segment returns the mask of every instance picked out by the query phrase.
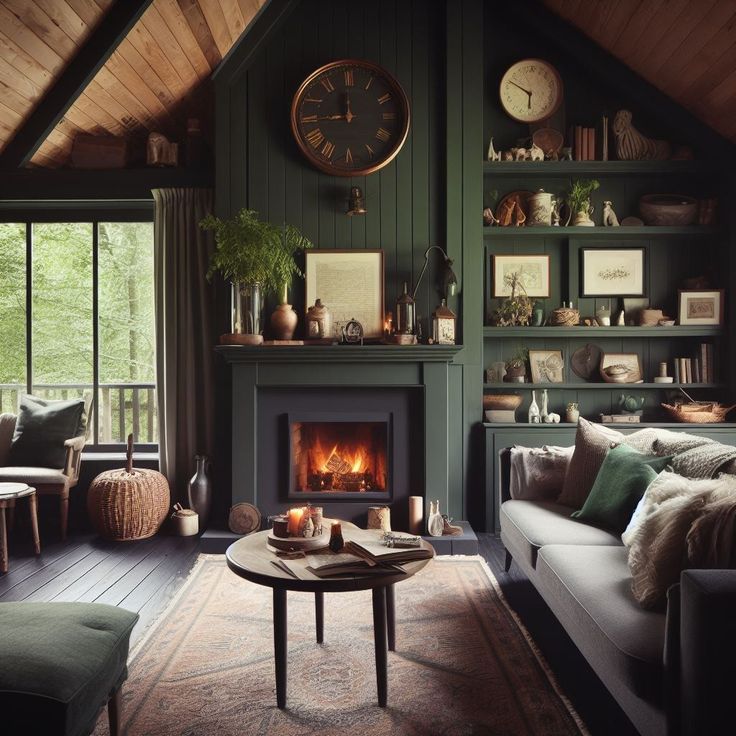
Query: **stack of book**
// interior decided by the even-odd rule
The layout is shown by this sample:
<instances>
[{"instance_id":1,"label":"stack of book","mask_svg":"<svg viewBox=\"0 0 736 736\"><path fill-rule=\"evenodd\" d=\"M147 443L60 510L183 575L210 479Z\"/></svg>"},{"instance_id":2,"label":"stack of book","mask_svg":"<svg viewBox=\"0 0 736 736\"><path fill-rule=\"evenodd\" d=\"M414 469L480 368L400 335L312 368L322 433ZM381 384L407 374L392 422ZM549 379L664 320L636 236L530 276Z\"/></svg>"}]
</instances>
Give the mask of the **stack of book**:
<instances>
[{"instance_id":1,"label":"stack of book","mask_svg":"<svg viewBox=\"0 0 736 736\"><path fill-rule=\"evenodd\" d=\"M710 384L715 383L716 378L715 373L714 346L709 343L701 343L694 357L678 357L674 359L674 382L683 384L696 383Z\"/></svg>"},{"instance_id":2,"label":"stack of book","mask_svg":"<svg viewBox=\"0 0 736 736\"><path fill-rule=\"evenodd\" d=\"M595 128L590 127L574 126L574 160L579 161L583 161L596 160L595 135Z\"/></svg>"}]
</instances>

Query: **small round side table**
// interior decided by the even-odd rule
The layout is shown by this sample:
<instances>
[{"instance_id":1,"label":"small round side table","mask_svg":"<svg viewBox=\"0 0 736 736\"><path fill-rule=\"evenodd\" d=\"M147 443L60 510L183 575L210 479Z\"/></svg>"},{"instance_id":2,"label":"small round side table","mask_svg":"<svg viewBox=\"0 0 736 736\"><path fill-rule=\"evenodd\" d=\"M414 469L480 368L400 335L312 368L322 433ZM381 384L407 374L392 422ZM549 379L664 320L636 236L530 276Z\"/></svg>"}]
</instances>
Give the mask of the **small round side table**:
<instances>
[{"instance_id":1,"label":"small round side table","mask_svg":"<svg viewBox=\"0 0 736 736\"><path fill-rule=\"evenodd\" d=\"M40 541L38 527L36 489L23 483L0 482L0 573L6 573L8 569L8 557L6 511L8 508L13 514L17 499L28 498L29 506L35 554L40 554Z\"/></svg>"}]
</instances>

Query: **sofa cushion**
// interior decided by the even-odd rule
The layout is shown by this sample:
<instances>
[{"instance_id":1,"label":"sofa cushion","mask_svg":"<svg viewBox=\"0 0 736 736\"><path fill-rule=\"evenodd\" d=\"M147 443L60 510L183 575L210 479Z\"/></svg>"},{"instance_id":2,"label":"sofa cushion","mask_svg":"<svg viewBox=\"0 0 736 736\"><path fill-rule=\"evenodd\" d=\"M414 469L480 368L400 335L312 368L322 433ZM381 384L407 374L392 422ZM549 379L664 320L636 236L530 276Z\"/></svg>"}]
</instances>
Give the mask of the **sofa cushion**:
<instances>
[{"instance_id":1,"label":"sofa cushion","mask_svg":"<svg viewBox=\"0 0 736 736\"><path fill-rule=\"evenodd\" d=\"M615 680L623 681L638 696L650 702L658 704L662 701L665 613L642 610L630 591L630 580L626 547L600 546L549 545L539 551L537 566L537 588L580 650L605 683Z\"/></svg>"},{"instance_id":2,"label":"sofa cushion","mask_svg":"<svg viewBox=\"0 0 736 736\"><path fill-rule=\"evenodd\" d=\"M572 517L586 523L597 525L619 535L623 533L647 487L667 465L672 458L645 455L625 445L621 445L608 452L589 495L581 509L573 513Z\"/></svg>"},{"instance_id":3,"label":"sofa cushion","mask_svg":"<svg viewBox=\"0 0 736 736\"><path fill-rule=\"evenodd\" d=\"M520 554L533 569L536 565L537 552L542 546L550 544L592 545L612 545L621 546L620 538L604 530L587 525L570 518L571 508L552 502L535 502L520 500L509 500L502 504L500 513L502 535L507 548L516 559Z\"/></svg>"},{"instance_id":4,"label":"sofa cushion","mask_svg":"<svg viewBox=\"0 0 736 736\"><path fill-rule=\"evenodd\" d=\"M138 618L137 614L108 605L81 603L15 603L0 603L0 708L3 729L9 727L9 733L37 733L38 724L45 724L44 732L74 736L88 733L110 693L120 685L125 678L130 634Z\"/></svg>"},{"instance_id":5,"label":"sofa cushion","mask_svg":"<svg viewBox=\"0 0 736 736\"><path fill-rule=\"evenodd\" d=\"M16 415L8 413L2 413L0 416L0 466L6 465L9 455L11 445L16 423Z\"/></svg>"},{"instance_id":6,"label":"sofa cushion","mask_svg":"<svg viewBox=\"0 0 736 736\"><path fill-rule=\"evenodd\" d=\"M53 468L63 468L66 456L65 441L83 433L85 429L85 403L83 399L52 401L27 395L21 399L18 417L8 459L8 464L18 466L37 466Z\"/></svg>"},{"instance_id":7,"label":"sofa cushion","mask_svg":"<svg viewBox=\"0 0 736 736\"><path fill-rule=\"evenodd\" d=\"M509 492L512 499L535 500L554 500L559 494L562 488L568 464L574 450L573 447L546 446L533 448L518 446L510 448L510 469Z\"/></svg>"},{"instance_id":8,"label":"sofa cushion","mask_svg":"<svg viewBox=\"0 0 736 736\"><path fill-rule=\"evenodd\" d=\"M580 417L575 440L575 449L568 466L561 494L557 499L558 503L571 507L576 510L581 508L587 498L609 449L621 443L624 438L623 434L606 426L595 424Z\"/></svg>"}]
</instances>

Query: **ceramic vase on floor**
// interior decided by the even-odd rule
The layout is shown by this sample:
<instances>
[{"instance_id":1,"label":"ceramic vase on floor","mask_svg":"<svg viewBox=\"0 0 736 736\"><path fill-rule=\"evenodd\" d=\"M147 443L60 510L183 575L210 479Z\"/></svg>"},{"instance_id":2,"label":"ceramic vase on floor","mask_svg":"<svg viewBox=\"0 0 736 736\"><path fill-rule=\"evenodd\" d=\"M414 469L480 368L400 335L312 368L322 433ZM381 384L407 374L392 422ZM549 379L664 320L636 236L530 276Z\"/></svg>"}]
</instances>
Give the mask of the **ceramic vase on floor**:
<instances>
[{"instance_id":1,"label":"ceramic vase on floor","mask_svg":"<svg viewBox=\"0 0 736 736\"><path fill-rule=\"evenodd\" d=\"M188 499L190 508L196 511L199 517L199 526L201 532L206 529L211 507L212 489L211 480L208 474L208 469L210 465L208 458L204 455L198 455L195 457L196 465L196 471L190 480L188 486Z\"/></svg>"}]
</instances>

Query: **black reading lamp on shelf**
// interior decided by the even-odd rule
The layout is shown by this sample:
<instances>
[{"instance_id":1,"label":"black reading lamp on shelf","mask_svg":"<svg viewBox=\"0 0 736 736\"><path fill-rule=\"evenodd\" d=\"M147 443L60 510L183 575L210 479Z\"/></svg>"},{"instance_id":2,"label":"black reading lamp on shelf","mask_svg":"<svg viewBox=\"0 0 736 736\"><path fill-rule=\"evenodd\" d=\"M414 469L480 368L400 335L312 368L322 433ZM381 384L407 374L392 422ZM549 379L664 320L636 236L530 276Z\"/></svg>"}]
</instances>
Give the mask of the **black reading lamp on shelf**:
<instances>
[{"instance_id":1,"label":"black reading lamp on shelf","mask_svg":"<svg viewBox=\"0 0 736 736\"><path fill-rule=\"evenodd\" d=\"M453 262L441 247L436 245L432 245L427 248L424 254L424 262L418 278L411 296L415 299L418 288L428 266L429 260L429 252L435 249L441 253L443 260L441 268L439 281L444 299L447 300L449 295L454 295L457 285L457 278L452 268Z\"/></svg>"}]
</instances>

